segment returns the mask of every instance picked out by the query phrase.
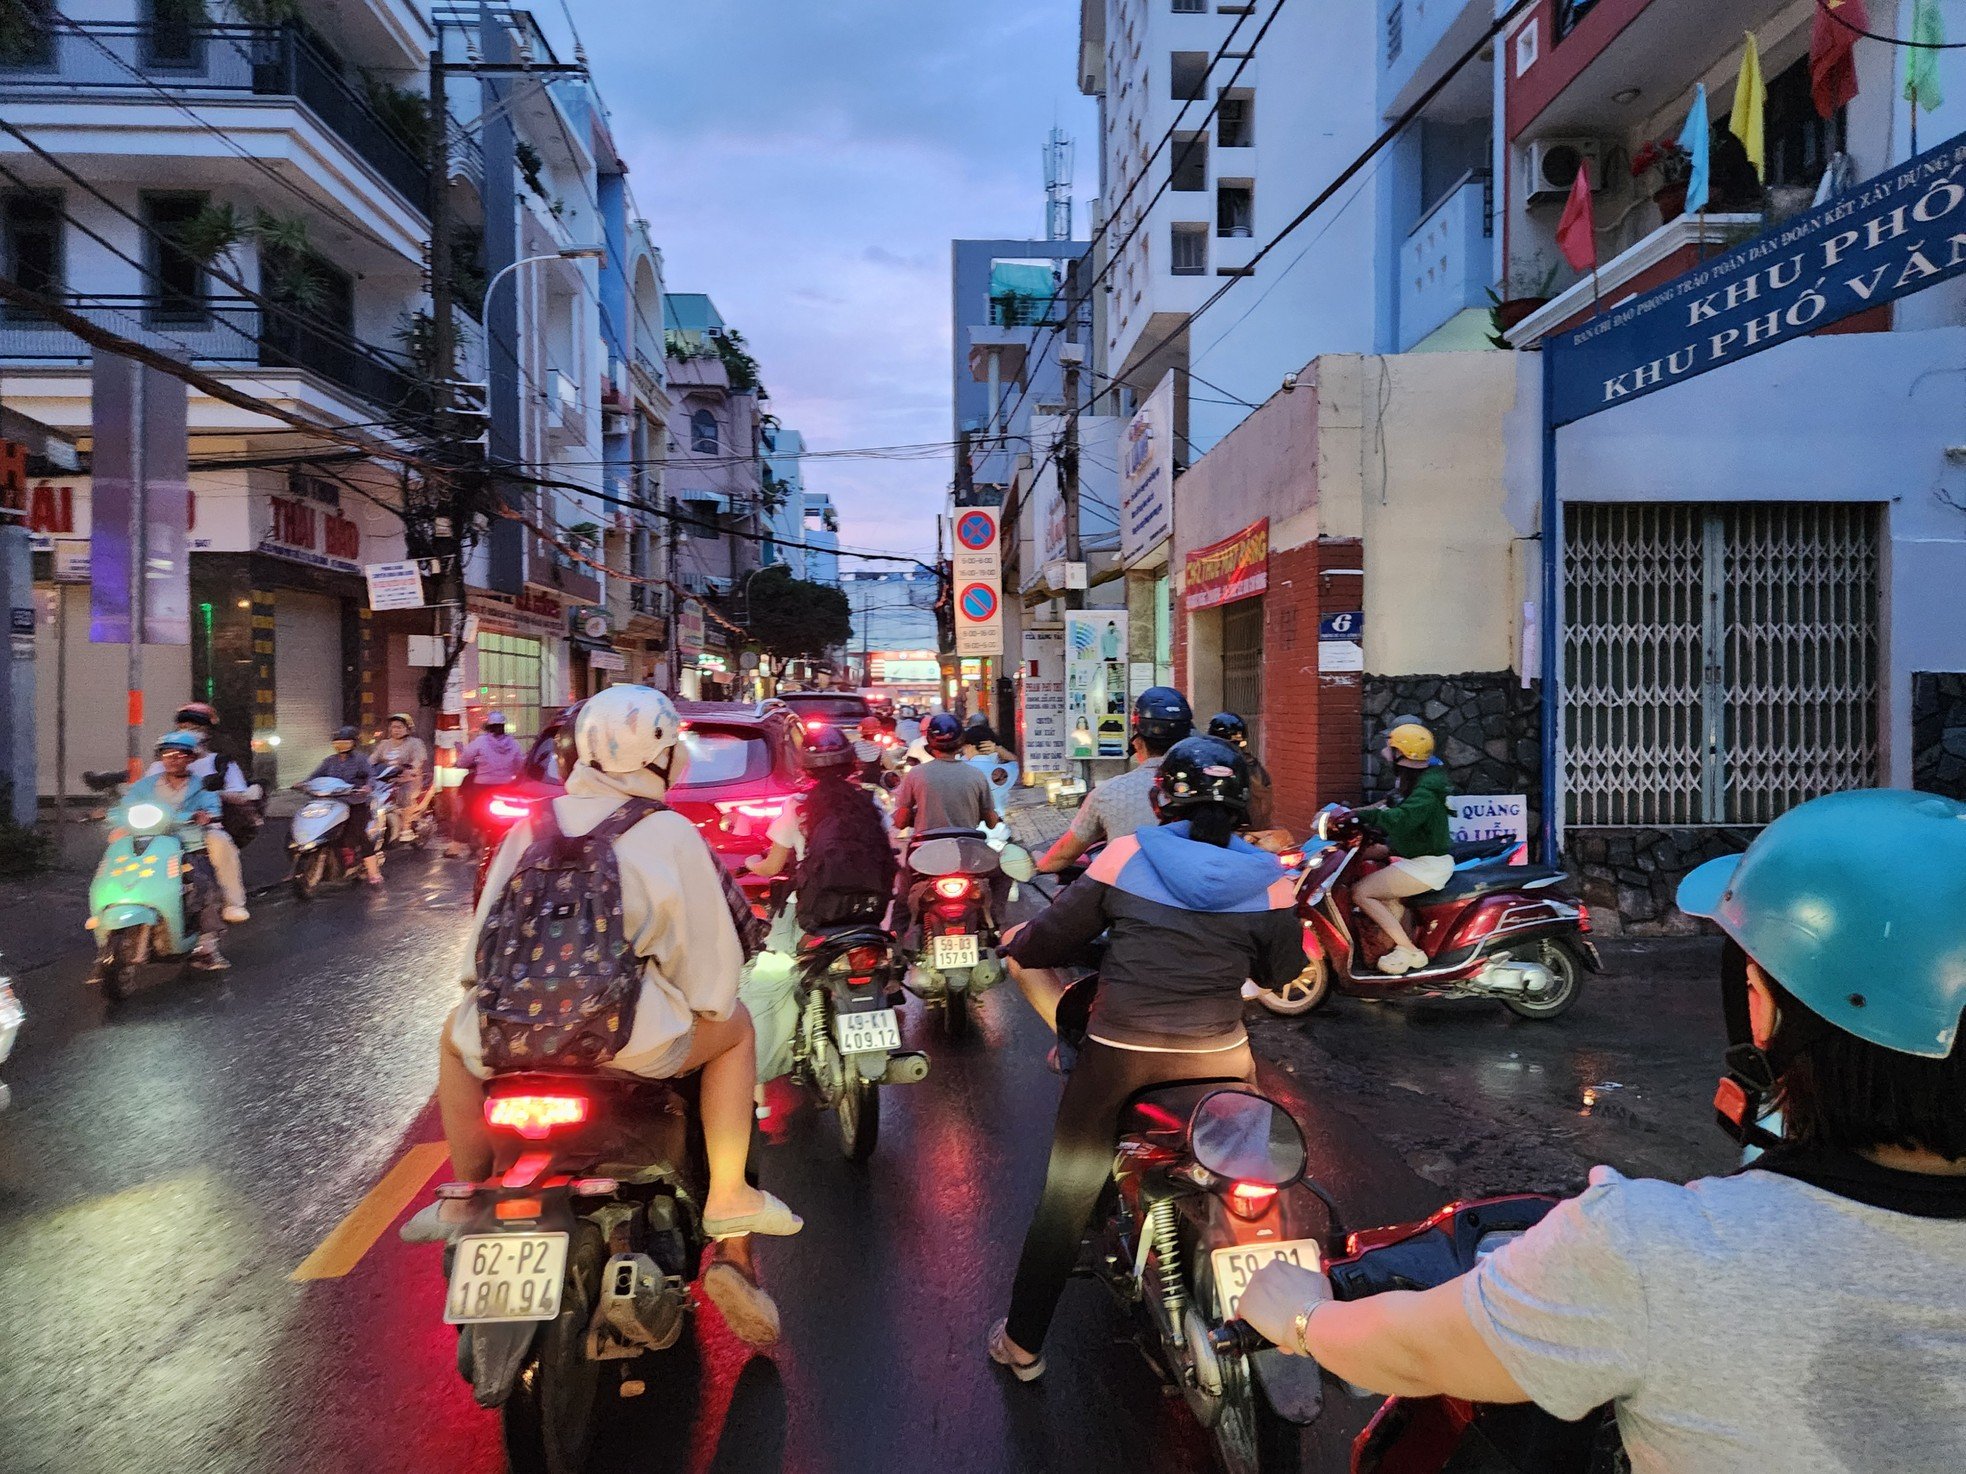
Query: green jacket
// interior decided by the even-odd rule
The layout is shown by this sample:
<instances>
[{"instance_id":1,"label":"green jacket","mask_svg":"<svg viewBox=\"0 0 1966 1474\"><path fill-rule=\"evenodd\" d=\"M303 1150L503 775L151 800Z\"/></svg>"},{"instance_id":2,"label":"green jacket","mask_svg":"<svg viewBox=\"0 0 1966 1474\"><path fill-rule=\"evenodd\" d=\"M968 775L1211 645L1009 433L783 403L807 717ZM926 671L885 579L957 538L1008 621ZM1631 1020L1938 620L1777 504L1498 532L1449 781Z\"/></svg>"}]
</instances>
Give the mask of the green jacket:
<instances>
[{"instance_id":1,"label":"green jacket","mask_svg":"<svg viewBox=\"0 0 1966 1474\"><path fill-rule=\"evenodd\" d=\"M1423 772L1407 798L1367 817L1385 833L1391 853L1400 858L1415 858L1449 853L1451 844L1447 800L1450 795L1450 787L1443 767L1432 767Z\"/></svg>"}]
</instances>

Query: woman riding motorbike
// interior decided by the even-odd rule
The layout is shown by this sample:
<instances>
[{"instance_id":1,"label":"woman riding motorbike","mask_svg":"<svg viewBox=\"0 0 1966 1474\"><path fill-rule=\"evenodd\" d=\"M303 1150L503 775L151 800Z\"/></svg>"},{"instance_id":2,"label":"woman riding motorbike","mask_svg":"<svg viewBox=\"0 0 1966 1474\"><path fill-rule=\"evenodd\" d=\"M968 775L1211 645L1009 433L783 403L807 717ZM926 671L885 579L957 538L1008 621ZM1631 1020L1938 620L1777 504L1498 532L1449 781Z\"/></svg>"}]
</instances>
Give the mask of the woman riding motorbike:
<instances>
[{"instance_id":1,"label":"woman riding motorbike","mask_svg":"<svg viewBox=\"0 0 1966 1474\"><path fill-rule=\"evenodd\" d=\"M1007 938L1005 951L1024 994L1054 1027L1063 982L1049 970L1073 964L1103 931L1108 937L1087 1034L1062 1096L1042 1199L1027 1235L1012 1291L1010 1313L988 1333L989 1357L1028 1382L1044 1370L1039 1350L1110 1168L1122 1109L1131 1096L1150 1085L1184 1079L1249 1079L1254 1072L1239 994L1245 978L1275 986L1299 975L1307 965L1291 879L1280 877L1275 859L1234 836L1247 817L1249 770L1240 753L1220 740L1202 737L1177 742L1161 761L1151 800L1160 823L1112 841L1051 908Z\"/></svg>"},{"instance_id":2,"label":"woman riding motorbike","mask_svg":"<svg viewBox=\"0 0 1966 1474\"><path fill-rule=\"evenodd\" d=\"M321 762L305 782L323 778L336 779L350 784L353 791L340 796L348 809L348 817L342 831L344 841L362 861L365 882L373 887L382 885L381 862L369 832L370 828L374 769L368 757L358 750L359 733L353 725L345 725L337 730L332 740L333 754Z\"/></svg>"},{"instance_id":3,"label":"woman riding motorbike","mask_svg":"<svg viewBox=\"0 0 1966 1474\"><path fill-rule=\"evenodd\" d=\"M1275 1262L1255 1274L1238 1313L1277 1346L1375 1392L1537 1405L1566 1420L1611 1403L1635 1474L1845 1474L1888 1468L1896 1474L1953 1474L1966 1461L1966 1051L1958 1043L1966 997L1966 805L1924 793L1868 790L1814 799L1777 820L1741 855L1708 862L1681 882L1680 909L1713 920L1730 941L1723 969L1745 1028L1720 1093L1732 1130L1751 1130L1762 1089L1782 1108L1786 1139L1739 1173L1680 1185L1593 1170L1591 1187L1459 1278L1433 1289L1334 1303L1323 1275Z\"/></svg>"},{"instance_id":4,"label":"woman riding motorbike","mask_svg":"<svg viewBox=\"0 0 1966 1474\"><path fill-rule=\"evenodd\" d=\"M112 814L109 837L112 841L129 832L129 810L144 803L162 806L173 818L175 831L194 874L195 921L199 937L187 964L196 971L224 971L231 966L217 948L224 931L220 889L207 852L207 840L221 822L221 796L191 772L202 751L202 742L196 734L179 729L162 735L153 747L158 769L127 788Z\"/></svg>"},{"instance_id":5,"label":"woman riding motorbike","mask_svg":"<svg viewBox=\"0 0 1966 1474\"><path fill-rule=\"evenodd\" d=\"M1380 973L1401 975L1427 963L1428 955L1414 944L1401 923L1397 900L1441 888L1453 876L1447 802L1451 792L1445 773L1434 757L1435 741L1429 730L1413 722L1396 725L1385 738L1381 756L1394 770L1394 795L1378 804L1365 806L1372 824L1383 832L1393 861L1354 886L1353 898L1395 945L1377 961Z\"/></svg>"}]
</instances>

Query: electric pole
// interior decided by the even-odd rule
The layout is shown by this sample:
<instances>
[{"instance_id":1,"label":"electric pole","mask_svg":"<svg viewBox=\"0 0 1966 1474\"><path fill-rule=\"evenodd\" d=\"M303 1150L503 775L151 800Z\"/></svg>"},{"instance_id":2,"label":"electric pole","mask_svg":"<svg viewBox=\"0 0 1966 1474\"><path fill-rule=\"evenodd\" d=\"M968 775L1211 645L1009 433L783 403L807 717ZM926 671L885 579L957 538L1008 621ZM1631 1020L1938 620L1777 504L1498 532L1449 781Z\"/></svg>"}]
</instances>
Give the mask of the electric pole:
<instances>
[{"instance_id":1,"label":"electric pole","mask_svg":"<svg viewBox=\"0 0 1966 1474\"><path fill-rule=\"evenodd\" d=\"M1083 561L1079 513L1079 418L1080 374L1084 356L1078 338L1080 260L1074 259L1067 266L1067 317L1064 347L1060 350L1065 404L1065 422L1062 448L1058 456L1058 473L1065 520L1067 566ZM1069 587L1072 581L1068 570L1064 598L1066 609L1081 609L1084 605L1083 591Z\"/></svg>"}]
</instances>

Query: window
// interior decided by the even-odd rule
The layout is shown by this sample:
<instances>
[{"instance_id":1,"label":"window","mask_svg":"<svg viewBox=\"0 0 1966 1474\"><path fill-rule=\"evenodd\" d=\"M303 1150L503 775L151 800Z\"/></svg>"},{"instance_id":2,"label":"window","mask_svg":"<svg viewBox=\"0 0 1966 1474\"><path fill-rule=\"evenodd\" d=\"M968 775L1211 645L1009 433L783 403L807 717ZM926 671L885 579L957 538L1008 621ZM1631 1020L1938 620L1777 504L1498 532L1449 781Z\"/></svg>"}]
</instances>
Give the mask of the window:
<instances>
[{"instance_id":1,"label":"window","mask_svg":"<svg viewBox=\"0 0 1966 1474\"><path fill-rule=\"evenodd\" d=\"M205 318L208 286L204 265L176 243L194 219L204 211L209 198L201 194L145 194L140 197L140 212L147 227L145 242L147 270L151 280L149 314L154 322L199 322Z\"/></svg>"},{"instance_id":2,"label":"window","mask_svg":"<svg viewBox=\"0 0 1966 1474\"><path fill-rule=\"evenodd\" d=\"M1244 92L1225 94L1219 104L1217 115L1217 143L1222 148L1253 147L1253 95Z\"/></svg>"},{"instance_id":3,"label":"window","mask_svg":"<svg viewBox=\"0 0 1966 1474\"><path fill-rule=\"evenodd\" d=\"M1175 100L1198 100L1204 97L1210 57L1208 52L1171 52L1170 69L1171 97Z\"/></svg>"},{"instance_id":4,"label":"window","mask_svg":"<svg viewBox=\"0 0 1966 1474\"><path fill-rule=\"evenodd\" d=\"M1397 62L1403 50L1403 5L1400 0L1395 0L1385 15L1384 32L1384 42L1385 62L1389 67Z\"/></svg>"},{"instance_id":5,"label":"window","mask_svg":"<svg viewBox=\"0 0 1966 1474\"><path fill-rule=\"evenodd\" d=\"M34 292L60 297L64 291L62 195L51 191L22 191L0 196L0 273L10 282Z\"/></svg>"},{"instance_id":6,"label":"window","mask_svg":"<svg viewBox=\"0 0 1966 1474\"><path fill-rule=\"evenodd\" d=\"M55 9L54 0L23 0L12 5L0 8L15 11L12 25L0 24L0 66L21 70L53 68L56 62L56 46L51 19Z\"/></svg>"},{"instance_id":7,"label":"window","mask_svg":"<svg viewBox=\"0 0 1966 1474\"><path fill-rule=\"evenodd\" d=\"M709 408L700 408L691 413L691 450L698 454L716 455L720 451L719 428L715 414Z\"/></svg>"},{"instance_id":8,"label":"window","mask_svg":"<svg viewBox=\"0 0 1966 1474\"><path fill-rule=\"evenodd\" d=\"M685 514L690 520L686 527L688 534L699 539L716 540L724 535L718 519L721 503L711 499L686 499L683 503Z\"/></svg>"},{"instance_id":9,"label":"window","mask_svg":"<svg viewBox=\"0 0 1966 1474\"><path fill-rule=\"evenodd\" d=\"M1206 225L1177 223L1172 226L1171 243L1171 273L1177 275L1202 275L1207 271L1207 229Z\"/></svg>"},{"instance_id":10,"label":"window","mask_svg":"<svg viewBox=\"0 0 1966 1474\"><path fill-rule=\"evenodd\" d=\"M702 787L733 783L765 776L771 767L769 747L761 735L747 730L712 729L696 725L682 734L682 742L690 757L686 782L681 787Z\"/></svg>"},{"instance_id":11,"label":"window","mask_svg":"<svg viewBox=\"0 0 1966 1474\"><path fill-rule=\"evenodd\" d=\"M1831 156L1845 148L1847 111L1840 108L1833 118L1823 119L1815 109L1810 88L1808 59L1804 57L1775 77L1768 86L1765 112L1766 184L1773 186L1805 186L1813 189L1819 183Z\"/></svg>"},{"instance_id":12,"label":"window","mask_svg":"<svg viewBox=\"0 0 1966 1474\"><path fill-rule=\"evenodd\" d=\"M503 711L508 719L508 731L524 740L540 733L542 697L546 691L547 665L540 641L483 630L478 638L478 698L487 708Z\"/></svg>"},{"instance_id":13,"label":"window","mask_svg":"<svg viewBox=\"0 0 1966 1474\"><path fill-rule=\"evenodd\" d=\"M1171 10L1175 13L1204 13L1207 8L1207 0L1172 0Z\"/></svg>"},{"instance_id":14,"label":"window","mask_svg":"<svg viewBox=\"0 0 1966 1474\"><path fill-rule=\"evenodd\" d=\"M144 0L141 10L142 30L140 53L141 64L146 68L173 69L195 68L202 62L203 38L196 24L200 8L180 0Z\"/></svg>"},{"instance_id":15,"label":"window","mask_svg":"<svg viewBox=\"0 0 1966 1474\"><path fill-rule=\"evenodd\" d=\"M1206 134L1175 134L1173 156L1170 172L1170 188L1175 191L1196 192L1207 189L1208 147Z\"/></svg>"},{"instance_id":16,"label":"window","mask_svg":"<svg viewBox=\"0 0 1966 1474\"><path fill-rule=\"evenodd\" d=\"M1234 184L1224 183L1218 188L1217 235L1226 238L1245 238L1253 235L1253 186L1248 184Z\"/></svg>"}]
</instances>

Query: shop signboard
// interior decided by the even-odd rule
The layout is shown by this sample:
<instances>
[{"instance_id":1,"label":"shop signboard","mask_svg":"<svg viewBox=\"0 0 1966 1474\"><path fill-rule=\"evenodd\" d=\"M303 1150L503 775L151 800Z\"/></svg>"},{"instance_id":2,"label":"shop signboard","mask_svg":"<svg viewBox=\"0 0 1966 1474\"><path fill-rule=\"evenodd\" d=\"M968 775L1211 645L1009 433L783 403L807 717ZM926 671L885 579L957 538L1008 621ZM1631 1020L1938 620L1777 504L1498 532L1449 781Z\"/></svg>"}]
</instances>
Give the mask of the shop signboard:
<instances>
[{"instance_id":1,"label":"shop signboard","mask_svg":"<svg viewBox=\"0 0 1966 1474\"><path fill-rule=\"evenodd\" d=\"M259 532L257 552L334 571L362 574L363 536L360 526L338 509L303 497L276 494L265 499L263 513L257 499L253 507Z\"/></svg>"},{"instance_id":2,"label":"shop signboard","mask_svg":"<svg viewBox=\"0 0 1966 1474\"><path fill-rule=\"evenodd\" d=\"M1115 610L1066 611L1064 626L1066 694L1070 757L1076 759L1126 757L1129 700L1127 678L1127 611Z\"/></svg>"},{"instance_id":3,"label":"shop signboard","mask_svg":"<svg viewBox=\"0 0 1966 1474\"><path fill-rule=\"evenodd\" d=\"M1319 616L1319 653L1318 668L1320 672L1355 672L1364 670L1362 639L1364 616L1363 611L1344 611Z\"/></svg>"},{"instance_id":4,"label":"shop signboard","mask_svg":"<svg viewBox=\"0 0 1966 1474\"><path fill-rule=\"evenodd\" d=\"M626 669L626 658L621 652L611 649L595 649L588 652L588 661L591 669L618 672Z\"/></svg>"},{"instance_id":5,"label":"shop signboard","mask_svg":"<svg viewBox=\"0 0 1966 1474\"><path fill-rule=\"evenodd\" d=\"M1141 562L1171 535L1175 436L1174 372L1170 370L1129 422L1121 440L1121 508L1120 525L1122 562L1130 568Z\"/></svg>"},{"instance_id":6,"label":"shop signboard","mask_svg":"<svg viewBox=\"0 0 1966 1474\"><path fill-rule=\"evenodd\" d=\"M1263 593L1267 587L1269 540L1269 519L1263 519L1223 540L1187 554L1184 596L1185 607L1192 612Z\"/></svg>"},{"instance_id":7,"label":"shop signboard","mask_svg":"<svg viewBox=\"0 0 1966 1474\"><path fill-rule=\"evenodd\" d=\"M375 612L421 608L426 605L421 570L415 560L367 565L364 570L370 607Z\"/></svg>"},{"instance_id":8,"label":"shop signboard","mask_svg":"<svg viewBox=\"0 0 1966 1474\"><path fill-rule=\"evenodd\" d=\"M1023 667L1020 688L1023 765L1027 773L1037 775L1068 775L1069 759L1065 664L1066 636L1062 629L1027 629L1022 634Z\"/></svg>"}]
</instances>

